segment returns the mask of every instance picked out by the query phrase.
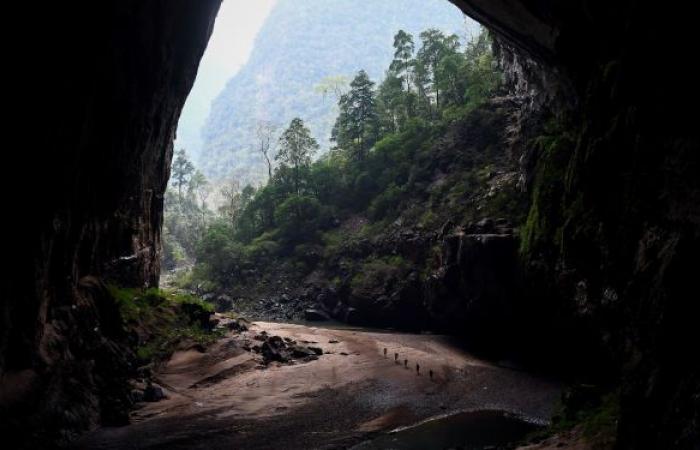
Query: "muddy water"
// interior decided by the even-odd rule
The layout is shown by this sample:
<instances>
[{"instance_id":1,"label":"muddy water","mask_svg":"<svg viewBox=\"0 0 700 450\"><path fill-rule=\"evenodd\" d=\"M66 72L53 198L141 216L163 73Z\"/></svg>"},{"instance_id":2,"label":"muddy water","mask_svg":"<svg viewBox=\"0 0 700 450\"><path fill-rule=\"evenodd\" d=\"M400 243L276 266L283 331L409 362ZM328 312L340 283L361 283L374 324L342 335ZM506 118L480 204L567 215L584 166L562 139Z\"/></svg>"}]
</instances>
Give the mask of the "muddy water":
<instances>
[{"instance_id":1,"label":"muddy water","mask_svg":"<svg viewBox=\"0 0 700 450\"><path fill-rule=\"evenodd\" d=\"M352 447L353 450L438 450L459 448L466 450L481 450L519 441L529 433L538 429L539 425L515 415L502 411L471 411L441 416L423 421L415 425L401 428L383 434L379 437Z\"/></svg>"}]
</instances>

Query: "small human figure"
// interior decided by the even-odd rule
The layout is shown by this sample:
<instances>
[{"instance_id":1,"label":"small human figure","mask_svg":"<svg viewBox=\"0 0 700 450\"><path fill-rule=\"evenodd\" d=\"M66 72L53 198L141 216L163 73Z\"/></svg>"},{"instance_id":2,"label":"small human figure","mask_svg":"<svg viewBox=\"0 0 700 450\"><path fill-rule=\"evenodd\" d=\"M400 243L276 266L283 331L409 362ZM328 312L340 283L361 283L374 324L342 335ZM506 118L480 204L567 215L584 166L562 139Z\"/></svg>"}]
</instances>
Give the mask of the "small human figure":
<instances>
[{"instance_id":1,"label":"small human figure","mask_svg":"<svg viewBox=\"0 0 700 450\"><path fill-rule=\"evenodd\" d=\"M406 359L404 359L404 367L407 368L407 366L408 360Z\"/></svg>"},{"instance_id":2,"label":"small human figure","mask_svg":"<svg viewBox=\"0 0 700 450\"><path fill-rule=\"evenodd\" d=\"M420 375L420 366L417 362L416 364L416 371L417 375Z\"/></svg>"},{"instance_id":3,"label":"small human figure","mask_svg":"<svg viewBox=\"0 0 700 450\"><path fill-rule=\"evenodd\" d=\"M394 353L395 361L395 363L398 362L398 353Z\"/></svg>"},{"instance_id":4,"label":"small human figure","mask_svg":"<svg viewBox=\"0 0 700 450\"><path fill-rule=\"evenodd\" d=\"M429 371L429 375L431 382L433 378L433 372L431 368Z\"/></svg>"},{"instance_id":5,"label":"small human figure","mask_svg":"<svg viewBox=\"0 0 700 450\"><path fill-rule=\"evenodd\" d=\"M384 356L386 359L387 355L387 348L385 348L383 350Z\"/></svg>"}]
</instances>

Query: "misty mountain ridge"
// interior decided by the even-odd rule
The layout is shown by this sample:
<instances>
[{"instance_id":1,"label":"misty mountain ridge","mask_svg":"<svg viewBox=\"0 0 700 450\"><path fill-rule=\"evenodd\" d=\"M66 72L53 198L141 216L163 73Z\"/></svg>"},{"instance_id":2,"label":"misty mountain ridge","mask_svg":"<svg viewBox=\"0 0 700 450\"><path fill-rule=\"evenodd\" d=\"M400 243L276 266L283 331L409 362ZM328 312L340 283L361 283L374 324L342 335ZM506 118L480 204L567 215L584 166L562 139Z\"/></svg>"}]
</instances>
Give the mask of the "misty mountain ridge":
<instances>
[{"instance_id":1,"label":"misty mountain ridge","mask_svg":"<svg viewBox=\"0 0 700 450\"><path fill-rule=\"evenodd\" d=\"M413 34L418 48L420 31L431 28L457 34L463 42L479 31L479 25L462 14L455 6L444 0L279 0L257 36L249 61L228 83L212 104L210 113L202 130L203 146L200 154L193 155L202 171L210 178L234 177L242 183L260 183L268 177L266 165L256 146L255 125L260 120L272 122L281 130L296 116L303 119L320 145L322 153L328 149L331 130L337 114L335 95L324 95L313 87L326 78L341 75L350 79L358 70L365 69L374 82L379 82L393 57L392 44L395 33L401 28Z\"/></svg>"}]
</instances>

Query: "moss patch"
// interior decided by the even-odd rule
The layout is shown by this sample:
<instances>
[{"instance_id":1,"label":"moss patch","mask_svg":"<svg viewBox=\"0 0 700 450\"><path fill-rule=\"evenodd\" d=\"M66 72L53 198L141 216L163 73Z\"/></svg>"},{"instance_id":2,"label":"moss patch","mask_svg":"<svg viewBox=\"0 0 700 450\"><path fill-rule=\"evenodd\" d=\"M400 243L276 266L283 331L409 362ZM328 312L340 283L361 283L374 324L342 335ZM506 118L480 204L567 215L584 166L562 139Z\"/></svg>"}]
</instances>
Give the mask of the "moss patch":
<instances>
[{"instance_id":1,"label":"moss patch","mask_svg":"<svg viewBox=\"0 0 700 450\"><path fill-rule=\"evenodd\" d=\"M139 365L164 361L179 345L209 345L221 337L222 333L211 328L209 320L213 310L212 305L192 295L154 289L123 288L111 285L108 289L119 307L125 331L136 337L134 344L134 349Z\"/></svg>"}]
</instances>

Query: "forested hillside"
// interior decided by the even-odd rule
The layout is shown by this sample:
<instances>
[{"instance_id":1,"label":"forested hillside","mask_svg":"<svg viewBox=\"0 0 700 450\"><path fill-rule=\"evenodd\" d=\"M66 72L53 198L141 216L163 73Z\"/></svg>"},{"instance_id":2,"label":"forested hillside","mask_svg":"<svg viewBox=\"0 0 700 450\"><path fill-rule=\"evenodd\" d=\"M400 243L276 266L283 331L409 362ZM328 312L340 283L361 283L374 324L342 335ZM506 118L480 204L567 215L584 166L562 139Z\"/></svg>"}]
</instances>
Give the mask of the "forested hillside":
<instances>
[{"instance_id":1,"label":"forested hillside","mask_svg":"<svg viewBox=\"0 0 700 450\"><path fill-rule=\"evenodd\" d=\"M440 0L279 0L260 32L249 60L213 103L210 115L203 130L203 147L201 155L194 155L204 173L210 178L233 177L243 184L267 180L266 162L259 151L258 125L261 121L267 126L272 126L277 136L293 117L302 117L319 145L321 154L330 147L329 139L337 111L336 104L340 92L360 69L364 69L373 80L381 80L392 58L391 44L395 30L402 29L415 35L427 28L437 28L448 34L456 33L463 40L478 32L478 25L448 2Z\"/></svg>"},{"instance_id":2,"label":"forested hillside","mask_svg":"<svg viewBox=\"0 0 700 450\"><path fill-rule=\"evenodd\" d=\"M320 307L342 320L398 326L425 327L429 322L417 323L431 300L415 297L425 291L444 261L441 240L462 227L488 234L502 234L507 248L513 248L513 226L524 221L527 201L517 188L517 164L500 129L508 124L514 109L508 100L493 100L502 78L495 64L488 33L482 32L465 44L455 35L428 28L415 36L399 29L387 47L391 57L382 82L375 81L365 70L358 71L339 97L331 135L332 149L315 160L321 148L305 118L296 116L284 128L268 156L276 162L269 181L259 188L228 186L223 190L224 201L218 211L211 211L205 201L206 182L181 151L174 160L172 182L166 201L165 266L173 267L180 260L194 260L194 268L178 277L179 285L197 292L236 300L237 311L260 307L260 313L281 319L302 317L306 308ZM457 310L444 318L443 329L463 313ZM282 293L288 304L275 308ZM475 225L484 218L498 219ZM434 321L443 320L435 310ZM403 313L392 318L398 307Z\"/></svg>"}]
</instances>

